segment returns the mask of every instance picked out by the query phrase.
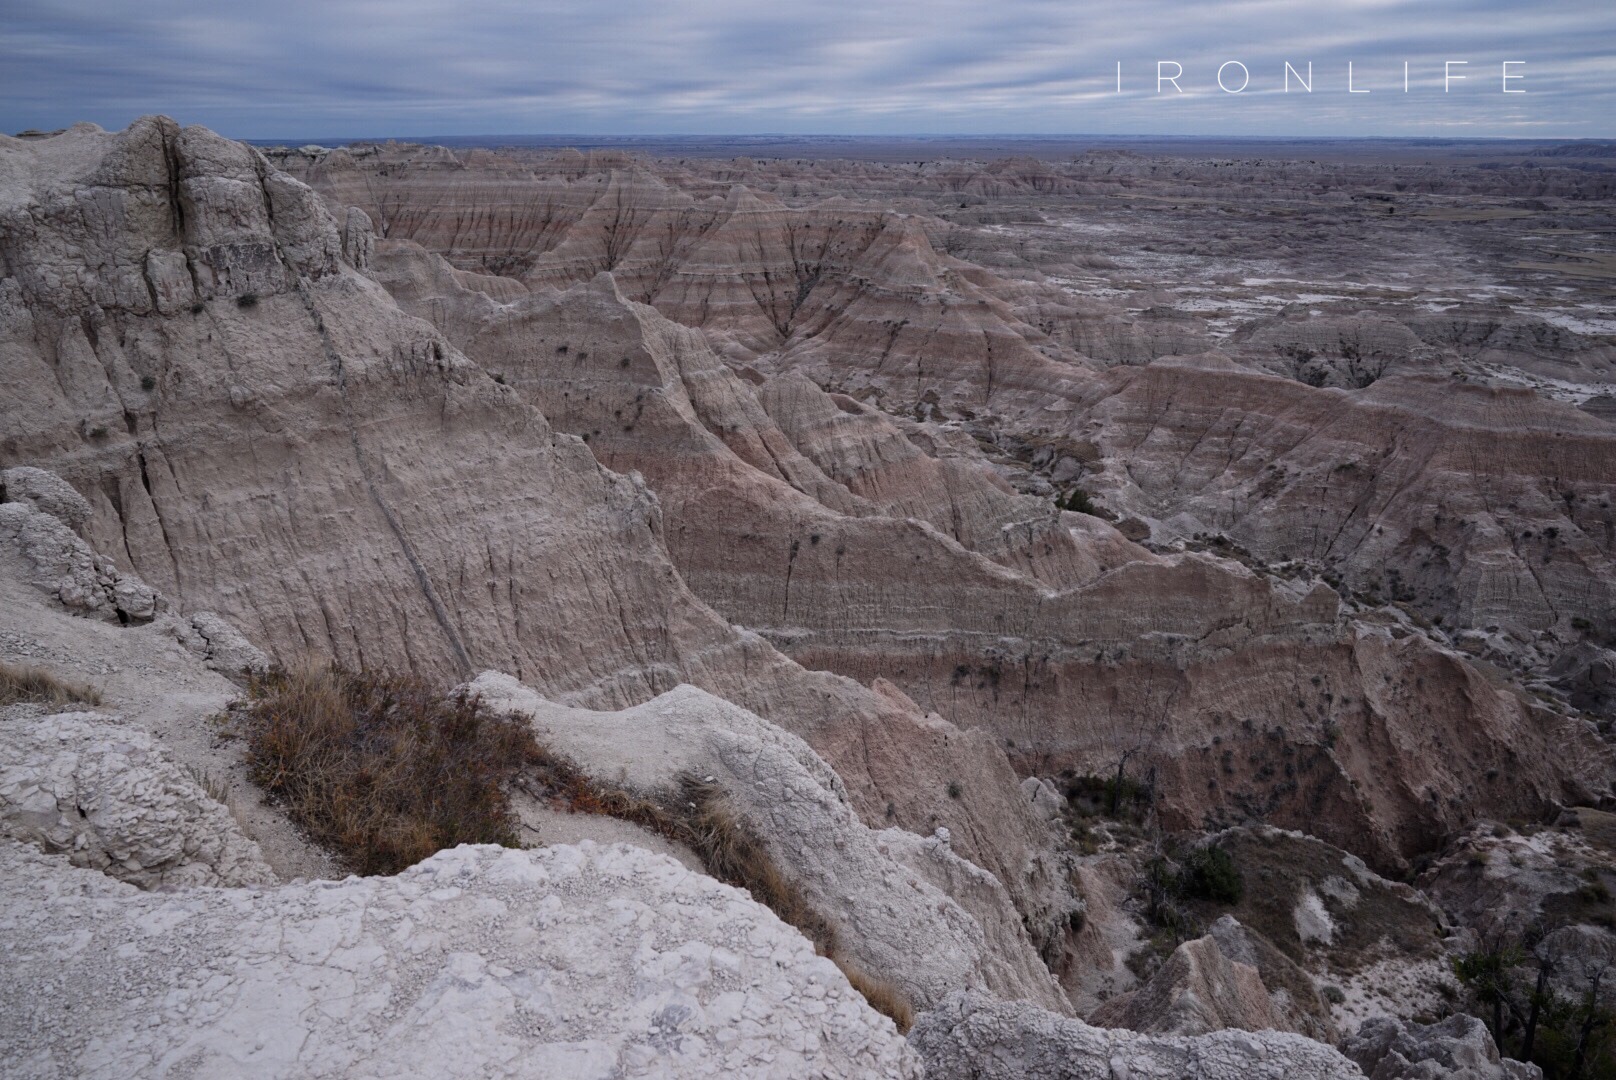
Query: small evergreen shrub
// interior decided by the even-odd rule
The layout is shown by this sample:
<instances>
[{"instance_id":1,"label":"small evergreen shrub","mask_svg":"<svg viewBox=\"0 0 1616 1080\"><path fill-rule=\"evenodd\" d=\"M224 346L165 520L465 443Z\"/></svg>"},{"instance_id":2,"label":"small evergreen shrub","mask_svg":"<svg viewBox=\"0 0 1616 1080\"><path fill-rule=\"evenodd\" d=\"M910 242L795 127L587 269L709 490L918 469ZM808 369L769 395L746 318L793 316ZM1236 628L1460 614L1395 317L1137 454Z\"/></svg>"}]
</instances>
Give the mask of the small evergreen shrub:
<instances>
[{"instance_id":1,"label":"small evergreen shrub","mask_svg":"<svg viewBox=\"0 0 1616 1080\"><path fill-rule=\"evenodd\" d=\"M1239 869L1231 855L1221 847L1212 846L1192 850L1184 859L1178 874L1178 891L1183 897L1227 904L1237 904L1243 896L1243 879Z\"/></svg>"}]
</instances>

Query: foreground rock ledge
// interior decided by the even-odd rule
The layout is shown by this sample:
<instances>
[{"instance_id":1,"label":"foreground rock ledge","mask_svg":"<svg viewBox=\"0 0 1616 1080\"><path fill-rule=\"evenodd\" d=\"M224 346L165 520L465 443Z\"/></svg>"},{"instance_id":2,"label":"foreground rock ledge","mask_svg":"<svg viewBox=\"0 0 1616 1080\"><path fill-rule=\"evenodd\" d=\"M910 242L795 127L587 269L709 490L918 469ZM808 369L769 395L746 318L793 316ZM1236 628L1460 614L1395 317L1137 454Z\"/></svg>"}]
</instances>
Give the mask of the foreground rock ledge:
<instances>
[{"instance_id":1,"label":"foreground rock ledge","mask_svg":"<svg viewBox=\"0 0 1616 1080\"><path fill-rule=\"evenodd\" d=\"M1101 1029L1018 1002L1003 1002L975 992L965 992L920 1017L910 1038L924 1059L927 1080L1287 1080L1342 1080L1363 1075L1355 1064L1330 1047L1293 1033L1226 1030L1195 1037L1147 1035L1123 1030Z\"/></svg>"},{"instance_id":2,"label":"foreground rock ledge","mask_svg":"<svg viewBox=\"0 0 1616 1080\"><path fill-rule=\"evenodd\" d=\"M400 875L259 889L206 889L150 894L14 843L0 843L0 935L8 977L0 983L0 1057L10 1078L153 1076L531 1078L919 1076L921 1069L904 1041L801 936L742 893L639 848L585 843L533 851L469 845L440 853Z\"/></svg>"}]
</instances>

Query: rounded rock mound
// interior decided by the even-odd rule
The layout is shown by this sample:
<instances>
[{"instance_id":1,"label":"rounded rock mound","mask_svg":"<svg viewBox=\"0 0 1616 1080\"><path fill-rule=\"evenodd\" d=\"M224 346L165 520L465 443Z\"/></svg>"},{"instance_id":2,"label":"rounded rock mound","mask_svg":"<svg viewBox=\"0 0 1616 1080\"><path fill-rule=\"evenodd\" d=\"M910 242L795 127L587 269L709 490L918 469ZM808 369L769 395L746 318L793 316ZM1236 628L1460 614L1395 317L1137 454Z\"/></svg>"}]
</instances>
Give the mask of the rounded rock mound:
<instances>
[{"instance_id":1,"label":"rounded rock mound","mask_svg":"<svg viewBox=\"0 0 1616 1080\"><path fill-rule=\"evenodd\" d=\"M0 842L0 939L7 941L8 978L0 982L0 1057L15 1078L159 1076L525 1078L920 1076L918 1061L890 1021L876 1013L809 942L743 893L637 847L587 843L534 850L465 846L441 852L395 877L349 878L257 890L199 889L154 895L15 843Z\"/></svg>"}]
</instances>

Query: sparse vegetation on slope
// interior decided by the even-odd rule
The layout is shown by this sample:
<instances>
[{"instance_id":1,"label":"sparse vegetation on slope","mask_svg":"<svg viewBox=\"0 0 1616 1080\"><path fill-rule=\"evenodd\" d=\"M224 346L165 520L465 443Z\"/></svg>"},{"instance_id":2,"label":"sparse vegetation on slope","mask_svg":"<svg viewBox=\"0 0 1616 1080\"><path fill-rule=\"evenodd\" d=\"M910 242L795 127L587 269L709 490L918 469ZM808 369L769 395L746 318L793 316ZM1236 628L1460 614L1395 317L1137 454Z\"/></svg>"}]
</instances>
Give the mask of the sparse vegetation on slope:
<instances>
[{"instance_id":1,"label":"sparse vegetation on slope","mask_svg":"<svg viewBox=\"0 0 1616 1080\"><path fill-rule=\"evenodd\" d=\"M1546 1080L1606 1080L1616 1076L1616 1010L1608 987L1613 967L1610 957L1577 933L1555 933L1538 924L1518 938L1484 937L1477 948L1453 959L1454 972L1469 995L1475 1012L1484 1018L1502 1053L1540 1066Z\"/></svg>"},{"instance_id":2,"label":"sparse vegetation on slope","mask_svg":"<svg viewBox=\"0 0 1616 1080\"><path fill-rule=\"evenodd\" d=\"M736 816L718 786L687 777L674 797L664 804L590 778L565 758L544 751L535 777L539 788L527 787L530 793L556 801L574 812L600 814L632 822L686 847L696 854L709 876L746 891L814 943L819 952L833 960L874 1009L892 1019L900 1032L907 1032L913 1020L913 1009L897 987L860 969L841 953L835 928L779 868L762 840Z\"/></svg>"},{"instance_id":3,"label":"sparse vegetation on slope","mask_svg":"<svg viewBox=\"0 0 1616 1080\"><path fill-rule=\"evenodd\" d=\"M662 802L591 778L573 763L538 743L525 720L489 709L474 695L448 694L413 676L313 668L293 673L276 672L252 682L242 719L253 780L285 803L292 818L361 874L393 874L443 849L467 842L520 846L509 792L513 787L572 812L609 816L631 822L691 849L711 877L744 890L810 939L822 954L834 960L872 1005L907 1032L913 1009L894 986L861 970L840 954L835 929L775 863L763 841L735 815L718 786L688 778Z\"/></svg>"},{"instance_id":4,"label":"sparse vegetation on slope","mask_svg":"<svg viewBox=\"0 0 1616 1080\"><path fill-rule=\"evenodd\" d=\"M912 1026L914 1019L913 1007L898 988L889 982L871 976L842 958L834 958L835 962L853 988L859 992L876 1011L892 1019L900 1033L907 1034Z\"/></svg>"},{"instance_id":5,"label":"sparse vegetation on slope","mask_svg":"<svg viewBox=\"0 0 1616 1080\"><path fill-rule=\"evenodd\" d=\"M310 669L294 673L277 672L253 681L243 716L252 776L269 794L283 800L293 820L363 874L395 873L444 848L463 843L518 844L506 786L518 770L540 761L543 753L525 722L486 710L475 697L446 695L417 677L382 673L355 674L336 669Z\"/></svg>"},{"instance_id":6,"label":"sparse vegetation on slope","mask_svg":"<svg viewBox=\"0 0 1616 1080\"><path fill-rule=\"evenodd\" d=\"M1245 890L1241 873L1230 854L1221 847L1211 846L1192 849L1184 858L1177 877L1178 891L1186 897L1226 904L1238 904Z\"/></svg>"},{"instance_id":7,"label":"sparse vegetation on slope","mask_svg":"<svg viewBox=\"0 0 1616 1080\"><path fill-rule=\"evenodd\" d=\"M1073 487L1065 497L1056 499L1056 506L1064 510L1092 515L1096 515L1096 509L1088 493L1083 489Z\"/></svg>"},{"instance_id":8,"label":"sparse vegetation on slope","mask_svg":"<svg viewBox=\"0 0 1616 1080\"><path fill-rule=\"evenodd\" d=\"M22 703L40 703L59 706L77 703L96 705L101 703L101 694L93 688L64 681L40 668L0 662L0 706Z\"/></svg>"}]
</instances>

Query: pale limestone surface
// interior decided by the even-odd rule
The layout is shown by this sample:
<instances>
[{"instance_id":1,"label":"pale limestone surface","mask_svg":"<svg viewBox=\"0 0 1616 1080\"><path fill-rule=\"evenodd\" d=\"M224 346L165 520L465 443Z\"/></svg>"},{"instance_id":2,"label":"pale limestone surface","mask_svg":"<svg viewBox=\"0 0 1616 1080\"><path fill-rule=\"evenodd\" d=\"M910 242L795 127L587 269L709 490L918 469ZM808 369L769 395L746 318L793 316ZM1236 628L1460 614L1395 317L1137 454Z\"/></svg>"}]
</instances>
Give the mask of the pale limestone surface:
<instances>
[{"instance_id":1,"label":"pale limestone surface","mask_svg":"<svg viewBox=\"0 0 1616 1080\"><path fill-rule=\"evenodd\" d=\"M957 994L940 1008L919 1017L910 1039L924 1061L928 1080L1343 1080L1363 1075L1353 1063L1332 1048L1297 1034L1227 1030L1193 1037L1143 1034L1098 1028L1021 1003L1000 1002L979 994Z\"/></svg>"},{"instance_id":2,"label":"pale limestone surface","mask_svg":"<svg viewBox=\"0 0 1616 1080\"><path fill-rule=\"evenodd\" d=\"M682 686L633 708L608 713L575 709L549 702L508 675L487 671L468 685L489 707L530 717L538 739L597 777L646 793L671 792L683 777L718 785L739 817L759 836L813 906L837 928L840 947L861 969L895 984L919 1007L931 1006L959 988L978 987L1067 1011L1064 995L1021 933L1013 904L996 878L946 850L946 842L930 841L893 829L873 833L854 814L840 779L801 739L736 706L690 686ZM926 859L910 848L929 844L944 848Z\"/></svg>"},{"instance_id":3,"label":"pale limestone surface","mask_svg":"<svg viewBox=\"0 0 1616 1080\"><path fill-rule=\"evenodd\" d=\"M112 621L148 621L166 606L160 595L136 576L119 570L114 562L99 555L62 520L26 501L0 503L0 558L12 563L12 570L70 610Z\"/></svg>"},{"instance_id":4,"label":"pale limestone surface","mask_svg":"<svg viewBox=\"0 0 1616 1080\"><path fill-rule=\"evenodd\" d=\"M17 844L0 843L0 925L9 976L0 983L0 1057L16 1080L193 1076L312 1078L491 1078L858 1077L920 1078L914 1051L806 940L744 894L637 847L587 843L532 851L467 846L444 851L399 875L248 890L194 889L148 895Z\"/></svg>"},{"instance_id":5,"label":"pale limestone surface","mask_svg":"<svg viewBox=\"0 0 1616 1080\"><path fill-rule=\"evenodd\" d=\"M58 518L70 529L76 530L88 522L92 512L90 505L72 486L58 476L46 470L27 466L0 470L0 502L25 502L42 512Z\"/></svg>"},{"instance_id":6,"label":"pale limestone surface","mask_svg":"<svg viewBox=\"0 0 1616 1080\"><path fill-rule=\"evenodd\" d=\"M46 852L66 853L73 865L101 871L114 878L148 889L193 886L236 886L274 883L277 879L254 842L246 838L226 807L218 802L149 735L96 713L71 712L0 720L0 836L30 843Z\"/></svg>"},{"instance_id":7,"label":"pale limestone surface","mask_svg":"<svg viewBox=\"0 0 1616 1080\"><path fill-rule=\"evenodd\" d=\"M240 831L280 878L330 876L339 870L330 855L312 846L249 780L240 744L224 740L216 719L241 691L225 677L263 669L266 657L220 617L206 611L185 615L164 611L148 622L125 624L61 604L59 589L41 588L32 563L15 545L0 544L0 661L94 690L102 700L97 712L82 704L58 731L49 706L23 703L3 710L0 731L16 758L5 762L14 797L31 806L28 829L36 842L74 850L74 859L140 883L214 882L212 863L240 840L220 839L219 826ZM58 512L75 519L71 500L30 500L0 505L67 529ZM40 471L28 488L8 483L7 497L51 488ZM200 792L199 786L223 798L229 814ZM210 809L198 819L198 798ZM49 504L52 515L32 508ZM126 855L139 865L123 867Z\"/></svg>"}]
</instances>

